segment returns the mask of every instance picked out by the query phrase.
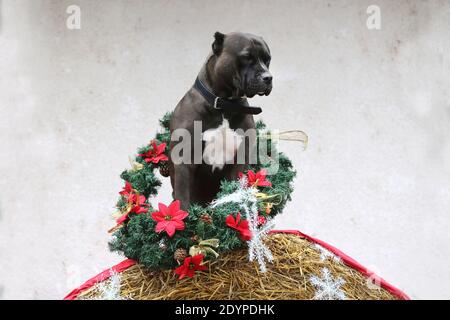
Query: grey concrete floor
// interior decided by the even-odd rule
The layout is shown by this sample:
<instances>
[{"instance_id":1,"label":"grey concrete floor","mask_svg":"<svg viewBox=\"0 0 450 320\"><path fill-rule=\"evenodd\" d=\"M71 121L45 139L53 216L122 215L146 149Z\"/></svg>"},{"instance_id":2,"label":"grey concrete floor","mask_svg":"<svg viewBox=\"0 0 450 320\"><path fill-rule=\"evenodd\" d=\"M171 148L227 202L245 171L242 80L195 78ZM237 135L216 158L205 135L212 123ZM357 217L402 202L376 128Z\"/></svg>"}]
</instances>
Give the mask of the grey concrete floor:
<instances>
[{"instance_id":1,"label":"grey concrete floor","mask_svg":"<svg viewBox=\"0 0 450 320\"><path fill-rule=\"evenodd\" d=\"M280 146L292 159L298 171L293 200L277 221L277 228L299 229L333 244L415 298L450 298L450 211L450 36L450 1L276 1L170 1L2 0L0 5L0 295L4 298L37 299L58 299L85 280L123 258L107 250L108 230L114 223L110 215L122 184L118 174L129 166L128 157L155 134L158 119L175 105L192 83L210 48L213 33L240 30L262 35L271 47L274 90L270 96L254 100L265 109L261 116L271 128L304 130L310 137L309 147L304 153L296 143L284 143ZM81 30L68 30L66 8L73 3L81 7ZM381 30L368 30L366 9L373 3L381 8ZM171 197L167 179L158 200L166 201Z\"/></svg>"}]
</instances>

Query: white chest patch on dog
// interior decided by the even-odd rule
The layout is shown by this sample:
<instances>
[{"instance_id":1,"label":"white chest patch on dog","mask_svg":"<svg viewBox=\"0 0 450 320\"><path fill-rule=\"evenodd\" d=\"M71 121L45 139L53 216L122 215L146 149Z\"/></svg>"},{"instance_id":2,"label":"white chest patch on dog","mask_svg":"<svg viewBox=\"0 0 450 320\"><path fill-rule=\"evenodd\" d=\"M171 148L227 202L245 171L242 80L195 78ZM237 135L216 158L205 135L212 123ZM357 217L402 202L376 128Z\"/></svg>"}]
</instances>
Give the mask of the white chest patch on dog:
<instances>
[{"instance_id":1,"label":"white chest patch on dog","mask_svg":"<svg viewBox=\"0 0 450 320\"><path fill-rule=\"evenodd\" d=\"M206 142L203 154L203 159L207 164L211 165L213 171L217 168L222 169L226 163L233 163L237 151L244 138L234 130L230 129L228 120L224 118L222 123L218 128L206 130L202 135L202 139Z\"/></svg>"}]
</instances>

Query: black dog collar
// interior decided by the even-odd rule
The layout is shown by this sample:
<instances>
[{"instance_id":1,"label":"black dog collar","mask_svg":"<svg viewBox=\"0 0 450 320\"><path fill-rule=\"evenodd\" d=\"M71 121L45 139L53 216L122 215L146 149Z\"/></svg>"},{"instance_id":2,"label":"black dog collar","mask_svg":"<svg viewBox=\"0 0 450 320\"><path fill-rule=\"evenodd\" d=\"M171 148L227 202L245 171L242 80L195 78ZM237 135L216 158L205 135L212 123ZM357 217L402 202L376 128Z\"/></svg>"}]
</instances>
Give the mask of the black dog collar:
<instances>
[{"instance_id":1,"label":"black dog collar","mask_svg":"<svg viewBox=\"0 0 450 320\"><path fill-rule=\"evenodd\" d=\"M194 86L197 90L206 100L213 108L219 111L224 112L235 112L240 113L251 114L256 115L262 113L262 108L249 106L242 104L242 99L226 99L219 97L215 95L201 82L199 78L196 79Z\"/></svg>"}]
</instances>

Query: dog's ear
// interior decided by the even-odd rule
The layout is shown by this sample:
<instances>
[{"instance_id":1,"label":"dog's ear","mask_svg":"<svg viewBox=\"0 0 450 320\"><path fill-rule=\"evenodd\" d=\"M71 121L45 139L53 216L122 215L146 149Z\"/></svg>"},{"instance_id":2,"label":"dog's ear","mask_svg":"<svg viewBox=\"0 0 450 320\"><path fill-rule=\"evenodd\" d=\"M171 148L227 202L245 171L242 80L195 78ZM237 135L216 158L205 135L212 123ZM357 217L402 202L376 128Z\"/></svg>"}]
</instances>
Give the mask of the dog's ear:
<instances>
[{"instance_id":1,"label":"dog's ear","mask_svg":"<svg viewBox=\"0 0 450 320\"><path fill-rule=\"evenodd\" d=\"M212 45L212 49L214 54L218 56L221 52L223 48L224 38L225 40L225 34L224 34L220 32L216 32L214 35L215 40Z\"/></svg>"}]
</instances>

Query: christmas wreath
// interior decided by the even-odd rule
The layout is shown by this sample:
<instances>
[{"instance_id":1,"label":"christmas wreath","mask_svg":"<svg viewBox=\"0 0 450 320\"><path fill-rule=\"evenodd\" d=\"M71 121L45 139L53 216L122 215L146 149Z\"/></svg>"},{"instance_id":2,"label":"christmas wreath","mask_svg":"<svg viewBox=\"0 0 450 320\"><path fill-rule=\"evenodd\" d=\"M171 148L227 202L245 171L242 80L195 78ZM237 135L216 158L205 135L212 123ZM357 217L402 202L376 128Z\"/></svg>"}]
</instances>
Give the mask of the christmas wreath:
<instances>
[{"instance_id":1,"label":"christmas wreath","mask_svg":"<svg viewBox=\"0 0 450 320\"><path fill-rule=\"evenodd\" d=\"M222 181L220 191L214 201L207 206L191 205L186 212L180 209L180 202L176 200L169 204L159 203L157 208L153 208L149 199L157 195L161 182L155 171L157 168L162 176L168 177L168 160L170 136L169 127L171 113L167 113L160 121L162 129L149 144L139 149L131 168L122 172L121 177L125 182L116 206L118 210L114 215L117 225L111 230L113 237L109 244L111 250L123 253L127 257L152 270L174 269L179 278L193 277L197 271L207 270L209 261L220 258L221 254L248 246L250 261L257 261L262 271L266 269L265 263L272 260L272 254L263 239L273 226L272 218L281 212L287 201L291 200L292 181L296 173L290 160L282 153L277 151L276 145L264 123L259 120L256 125L257 133L257 148L262 143L266 143L268 158L277 158L279 169L268 177L267 171L271 161L263 161L258 157L256 164L248 166L235 181Z\"/></svg>"}]
</instances>

